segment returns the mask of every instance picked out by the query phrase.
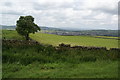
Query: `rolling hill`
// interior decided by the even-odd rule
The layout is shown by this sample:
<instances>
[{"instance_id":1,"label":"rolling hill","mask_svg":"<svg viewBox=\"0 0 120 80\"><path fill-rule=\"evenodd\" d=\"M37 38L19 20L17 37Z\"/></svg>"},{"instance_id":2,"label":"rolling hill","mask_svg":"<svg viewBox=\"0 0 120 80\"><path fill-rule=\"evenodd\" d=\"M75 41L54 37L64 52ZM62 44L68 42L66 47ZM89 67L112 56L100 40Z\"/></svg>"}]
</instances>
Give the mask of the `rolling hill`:
<instances>
[{"instance_id":1,"label":"rolling hill","mask_svg":"<svg viewBox=\"0 0 120 80\"><path fill-rule=\"evenodd\" d=\"M116 37L120 36L119 34L118 36L119 33L117 32L120 32L120 31L116 30L75 30L77 31L73 30L69 30L57 28L42 26L40 26L42 34L43 33L54 34L58 35L71 36L77 36L81 35L94 36L111 36ZM15 25L12 26L0 25L2 28L3 29L11 30L15 30L16 25L15 27Z\"/></svg>"},{"instance_id":2,"label":"rolling hill","mask_svg":"<svg viewBox=\"0 0 120 80\"><path fill-rule=\"evenodd\" d=\"M44 44L48 44L56 46L62 43L74 45L89 46L105 47L110 48L118 48L118 42L117 37L107 37L103 36L105 37L100 36L96 37L92 36L63 36L51 34L48 34L39 32L35 34L30 34L30 38L32 38L32 39ZM24 40L24 37L20 36L16 31L12 30L3 30L3 36L1 37L8 39L19 39L17 40L21 39Z\"/></svg>"}]
</instances>

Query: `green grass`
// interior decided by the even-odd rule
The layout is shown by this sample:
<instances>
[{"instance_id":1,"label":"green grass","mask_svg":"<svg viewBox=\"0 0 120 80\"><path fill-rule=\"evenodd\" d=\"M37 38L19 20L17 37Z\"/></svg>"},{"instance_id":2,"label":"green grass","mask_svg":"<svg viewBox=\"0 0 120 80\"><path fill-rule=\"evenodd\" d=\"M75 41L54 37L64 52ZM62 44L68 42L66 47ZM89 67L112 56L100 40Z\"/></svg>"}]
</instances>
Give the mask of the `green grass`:
<instances>
[{"instance_id":1,"label":"green grass","mask_svg":"<svg viewBox=\"0 0 120 80\"><path fill-rule=\"evenodd\" d=\"M2 77L5 78L117 78L118 76L118 63L116 54L118 54L114 51L108 51L102 50L98 51L94 50L93 51L89 50L90 51L84 50L77 50L73 49L69 50L55 50L53 46L34 45L28 46L30 45L22 46L17 46L7 45L3 44L3 54L2 52L3 70Z\"/></svg>"},{"instance_id":2,"label":"green grass","mask_svg":"<svg viewBox=\"0 0 120 80\"><path fill-rule=\"evenodd\" d=\"M74 45L89 46L105 47L110 48L118 48L118 40L112 39L107 39L97 38L90 36L62 36L50 34L41 33L37 33L35 34L31 34L30 37L35 40L40 42L41 43L47 44L51 44L55 46L56 46L61 43L70 44L73 46Z\"/></svg>"},{"instance_id":3,"label":"green grass","mask_svg":"<svg viewBox=\"0 0 120 80\"><path fill-rule=\"evenodd\" d=\"M112 39L107 39L97 38L90 36L62 36L50 34L41 33L38 33L34 34L30 34L30 38L31 38L41 43L46 44L50 44L56 46L57 46L62 43L69 44L73 45L72 46L76 45L87 46L104 47L111 48L118 48L118 40ZM12 30L2 30L2 38L6 37L4 38L9 39L20 39L25 40L25 38L19 35L16 31ZM110 37L105 37L108 38L112 38Z\"/></svg>"},{"instance_id":4,"label":"green grass","mask_svg":"<svg viewBox=\"0 0 120 80\"><path fill-rule=\"evenodd\" d=\"M117 78L118 76L118 62L116 61L98 61L96 62L89 62L76 64L66 63L52 63L40 64L37 62L30 64L26 66L19 64L15 63L11 64L7 63L8 64L3 64L3 77L6 78Z\"/></svg>"},{"instance_id":5,"label":"green grass","mask_svg":"<svg viewBox=\"0 0 120 80\"><path fill-rule=\"evenodd\" d=\"M118 59L117 55L118 55L117 51L112 50L114 51L98 50L100 51L94 50L85 50L69 49L69 50L65 48L66 49L56 50L53 46L47 45L22 45L18 46L17 43L14 45L11 43L7 44L3 43L2 48L2 63L3 61L2 70L2 77L5 78L117 78L118 76L118 63L117 59ZM102 46L106 45L109 47L114 47L118 44L115 45L114 43L117 43L118 40L112 39L105 39L97 38L86 36L61 36L49 34L40 33L36 33L35 35L31 34L30 37L35 40L40 41L40 43L49 44L51 44L55 46L59 44L60 43L66 43L74 45L94 46L98 45ZM1 37L5 37L7 39L24 39L22 36L18 35L16 31L9 31L3 30L3 36ZM109 46L108 43L111 43Z\"/></svg>"},{"instance_id":6,"label":"green grass","mask_svg":"<svg viewBox=\"0 0 120 80\"><path fill-rule=\"evenodd\" d=\"M2 30L2 38L9 39L14 39L21 40L25 40L25 38L20 35L14 30Z\"/></svg>"},{"instance_id":7,"label":"green grass","mask_svg":"<svg viewBox=\"0 0 120 80\"><path fill-rule=\"evenodd\" d=\"M109 38L114 39L118 39L120 37L116 37L108 36L97 36L95 37L104 38Z\"/></svg>"}]
</instances>

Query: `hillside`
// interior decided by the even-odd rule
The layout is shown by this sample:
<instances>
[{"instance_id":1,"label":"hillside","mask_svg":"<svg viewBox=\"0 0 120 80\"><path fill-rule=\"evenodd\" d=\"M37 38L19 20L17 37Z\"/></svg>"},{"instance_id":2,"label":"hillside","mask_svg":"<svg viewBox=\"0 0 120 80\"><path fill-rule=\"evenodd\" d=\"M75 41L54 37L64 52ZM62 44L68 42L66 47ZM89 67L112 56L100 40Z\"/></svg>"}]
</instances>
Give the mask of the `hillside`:
<instances>
[{"instance_id":1,"label":"hillside","mask_svg":"<svg viewBox=\"0 0 120 80\"><path fill-rule=\"evenodd\" d=\"M70 30L64 29L60 28L62 29L58 28L48 27L44 26L40 26L42 34L43 33L54 34L58 35L71 36L71 35L74 36L84 35L93 36L111 36L118 37L119 36L118 33L120 31L116 30ZM11 26L1 25L2 27L2 29L13 30L15 29L15 26Z\"/></svg>"},{"instance_id":2,"label":"hillside","mask_svg":"<svg viewBox=\"0 0 120 80\"><path fill-rule=\"evenodd\" d=\"M49 27L44 26L40 26L41 30L61 30L63 29ZM10 29L15 30L15 27L17 26L13 25L9 26L5 25L0 25L2 28L3 29L12 30Z\"/></svg>"},{"instance_id":3,"label":"hillside","mask_svg":"<svg viewBox=\"0 0 120 80\"><path fill-rule=\"evenodd\" d=\"M101 44L101 46L106 45L109 47L112 46L112 47L116 47L115 43L118 41L112 37L105 37L109 39L104 39L87 36L62 36L50 34L41 33L31 34L30 37L35 40L25 41L24 37L20 36L16 31L12 30L3 30L3 38L2 43L3 41L2 48L2 63L3 61L2 67L3 65L2 76L4 78L52 78L118 78L118 53L118 49L114 49L106 50L106 48L97 49L93 48L90 49L84 48L66 47L61 44L61 47L60 45L56 47L55 45L62 42L66 43L77 44L89 45L93 46L94 42L94 45ZM108 45L107 42L112 44ZM39 41L39 43L37 42L35 41Z\"/></svg>"},{"instance_id":4,"label":"hillside","mask_svg":"<svg viewBox=\"0 0 120 80\"><path fill-rule=\"evenodd\" d=\"M89 46L103 47L112 48L118 48L118 40L108 37L105 38L107 39L93 37L91 36L62 36L50 34L41 33L37 33L35 34L31 34L30 37L35 40L40 42L41 43L47 44L51 44L55 46L56 46L61 43L69 44L74 45Z\"/></svg>"},{"instance_id":5,"label":"hillside","mask_svg":"<svg viewBox=\"0 0 120 80\"><path fill-rule=\"evenodd\" d=\"M117 51L119 50L113 49L107 50L103 48L99 49L90 49L88 50L83 48L79 49L79 48L59 46L57 47L51 45L54 45L61 41L65 43L69 43L74 44L74 43L79 44L88 45L94 46L92 45L94 42L94 45L101 44L101 46L106 45L109 47L112 46L112 47L116 47L116 45L112 45L115 44L117 40L115 39L104 39L87 36L62 36L49 34L41 33L31 34L31 36L30 37L35 40L39 41L39 43L35 41L25 41L23 37L19 35L18 34L16 31L12 30L3 30L3 35L2 37L4 38L2 48L2 58L3 66L2 77L5 78L52 78L116 78L118 77L117 73L118 75L118 55ZM111 43L111 45L108 45L107 42L110 43Z\"/></svg>"},{"instance_id":6,"label":"hillside","mask_svg":"<svg viewBox=\"0 0 120 80\"><path fill-rule=\"evenodd\" d=\"M103 36L105 37L99 36L93 36L95 37L91 36L63 36L51 34L47 34L38 32L39 33L33 34L32 35L31 33L30 38L32 38L32 39L44 44L48 44L56 46L62 43L69 44L71 44L73 47L73 45L88 46L102 47L113 48L118 48L118 41L117 39L119 38L115 37L107 37ZM8 39L19 39L17 40L21 39L23 40L25 39L16 32L17 31L11 30L3 30L3 36L1 37Z\"/></svg>"}]
</instances>

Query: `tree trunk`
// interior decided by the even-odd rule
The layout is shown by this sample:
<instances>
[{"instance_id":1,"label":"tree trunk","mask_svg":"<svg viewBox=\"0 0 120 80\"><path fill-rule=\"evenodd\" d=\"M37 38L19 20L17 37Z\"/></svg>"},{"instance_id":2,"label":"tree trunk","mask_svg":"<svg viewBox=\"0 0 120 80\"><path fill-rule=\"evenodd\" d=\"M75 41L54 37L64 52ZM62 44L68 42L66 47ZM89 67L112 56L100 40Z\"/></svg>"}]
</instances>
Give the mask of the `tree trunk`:
<instances>
[{"instance_id":1,"label":"tree trunk","mask_svg":"<svg viewBox=\"0 0 120 80\"><path fill-rule=\"evenodd\" d=\"M26 34L25 38L27 39L25 40L29 40L29 34Z\"/></svg>"}]
</instances>

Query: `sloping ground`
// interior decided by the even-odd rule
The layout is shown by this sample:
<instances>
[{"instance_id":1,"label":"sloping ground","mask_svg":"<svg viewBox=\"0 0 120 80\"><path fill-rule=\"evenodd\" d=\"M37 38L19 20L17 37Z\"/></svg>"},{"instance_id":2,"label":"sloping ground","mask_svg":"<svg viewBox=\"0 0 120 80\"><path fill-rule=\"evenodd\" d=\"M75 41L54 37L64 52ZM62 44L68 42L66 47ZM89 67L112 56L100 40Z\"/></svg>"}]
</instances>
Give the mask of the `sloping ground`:
<instances>
[{"instance_id":1,"label":"sloping ground","mask_svg":"<svg viewBox=\"0 0 120 80\"><path fill-rule=\"evenodd\" d=\"M118 48L118 41L120 40L113 39L109 39L97 38L89 36L62 36L50 34L41 33L37 33L35 34L31 34L30 36L32 39L44 44L48 44L52 45L57 46L62 43L69 44L71 44L73 46L77 45L84 46L88 46L101 47L114 48ZM25 40L25 38L19 35L16 31L12 30L2 30L2 38L5 39L14 39L21 40Z\"/></svg>"},{"instance_id":2,"label":"sloping ground","mask_svg":"<svg viewBox=\"0 0 120 80\"><path fill-rule=\"evenodd\" d=\"M118 40L114 39L109 39L97 38L90 36L62 36L50 34L41 33L37 33L35 34L31 34L30 37L35 40L41 43L47 44L51 44L55 46L56 46L62 43L69 44L71 44L73 47L73 45L88 46L104 47L111 48L118 48Z\"/></svg>"},{"instance_id":3,"label":"sloping ground","mask_svg":"<svg viewBox=\"0 0 120 80\"><path fill-rule=\"evenodd\" d=\"M6 40L3 40L2 51L2 60L3 64L2 69L3 67L2 76L4 78L117 78L118 76L118 51L112 50L113 51L107 50L103 50L105 49L99 50L88 50L80 49L82 50L72 48L72 49L67 48L66 46L64 49L62 45L60 49L56 49L54 46L46 45L37 45L40 43L32 42L24 42L23 37L17 34L16 31L3 31L4 34L3 37L5 36ZM67 39L66 36L61 36L44 34L39 33L37 37L36 34L32 37L36 37L32 39L34 39L38 38L39 40L43 40L45 44L46 43L51 40L53 40L53 43L59 41L71 41L69 37ZM81 38L84 40L92 37L80 36L81 37L78 41L82 41ZM74 39L77 39L78 36L73 36L77 38L75 38L72 40L75 41ZM14 39L19 39L17 40L13 40ZM9 39L13 39L12 40L8 40ZM41 37L38 37L40 36L41 34ZM58 38L58 39L55 38L59 37ZM48 41L46 42L45 41L45 40Z\"/></svg>"},{"instance_id":4,"label":"sloping ground","mask_svg":"<svg viewBox=\"0 0 120 80\"><path fill-rule=\"evenodd\" d=\"M2 39L12 39L21 40L25 40L25 38L21 36L14 30L2 30Z\"/></svg>"}]
</instances>

